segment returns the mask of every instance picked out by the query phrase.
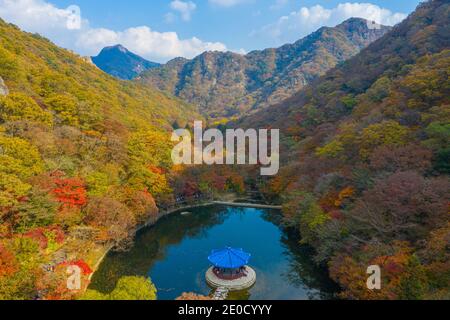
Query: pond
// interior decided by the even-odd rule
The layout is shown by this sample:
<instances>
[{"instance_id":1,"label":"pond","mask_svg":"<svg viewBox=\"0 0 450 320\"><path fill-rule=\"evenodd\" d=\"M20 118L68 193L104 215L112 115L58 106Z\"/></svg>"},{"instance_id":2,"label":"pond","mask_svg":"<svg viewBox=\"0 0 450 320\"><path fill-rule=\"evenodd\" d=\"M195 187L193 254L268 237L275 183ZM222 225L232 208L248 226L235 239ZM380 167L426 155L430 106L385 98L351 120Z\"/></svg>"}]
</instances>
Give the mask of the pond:
<instances>
[{"instance_id":1,"label":"pond","mask_svg":"<svg viewBox=\"0 0 450 320\"><path fill-rule=\"evenodd\" d=\"M327 276L326 271L319 269L311 260L312 252L308 247L299 245L299 239L295 232L289 232L280 226L280 212L276 210L218 206L191 209L189 214L174 213L161 219L155 226L144 229L137 234L134 244L130 251L123 253L110 252L94 275L90 288L105 293L112 292L118 279L124 276L149 276L158 290L158 299L167 300L175 299L184 292L193 292L205 295L211 294L211 290L206 283L205 272L210 266L207 258L212 249L219 249L229 246L244 249L252 254L250 265L257 273L257 283L247 291L231 293L229 299L254 300L333 299L336 286Z\"/></svg>"}]
</instances>

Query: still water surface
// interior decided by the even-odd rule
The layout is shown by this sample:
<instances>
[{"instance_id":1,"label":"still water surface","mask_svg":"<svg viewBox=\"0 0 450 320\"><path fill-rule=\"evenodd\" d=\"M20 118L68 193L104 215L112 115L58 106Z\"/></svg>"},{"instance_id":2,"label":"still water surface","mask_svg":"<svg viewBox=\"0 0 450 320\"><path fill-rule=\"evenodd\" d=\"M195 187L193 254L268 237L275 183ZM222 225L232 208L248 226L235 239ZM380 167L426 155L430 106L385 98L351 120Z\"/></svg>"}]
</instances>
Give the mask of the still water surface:
<instances>
[{"instance_id":1,"label":"still water surface","mask_svg":"<svg viewBox=\"0 0 450 320\"><path fill-rule=\"evenodd\" d=\"M210 265L207 258L212 249L219 249L227 246L242 248L252 254L250 265L257 271L257 281L254 287L246 291L233 293L230 299L281 299L285 300L298 299L333 299L335 287L323 270L318 269L311 259L311 252L308 247L300 246L298 236L282 228L279 222L281 214L276 210L214 206L189 210L192 214L184 215L177 213L163 218L155 226L145 229L138 233L133 248L127 253L109 253L94 276L90 288L106 293L112 291L118 279L123 276L149 276L158 289L158 299L171 300L179 296L184 292L193 292L206 295L212 291L205 282L204 274Z\"/></svg>"}]
</instances>

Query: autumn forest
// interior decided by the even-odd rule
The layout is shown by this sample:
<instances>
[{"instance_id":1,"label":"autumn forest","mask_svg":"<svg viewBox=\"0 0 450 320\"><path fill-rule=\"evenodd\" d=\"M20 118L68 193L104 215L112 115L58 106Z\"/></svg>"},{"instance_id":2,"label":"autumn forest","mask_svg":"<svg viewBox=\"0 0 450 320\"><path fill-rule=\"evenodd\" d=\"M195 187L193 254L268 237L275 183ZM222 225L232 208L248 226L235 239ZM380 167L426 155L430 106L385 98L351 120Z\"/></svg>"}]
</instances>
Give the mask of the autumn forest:
<instances>
[{"instance_id":1,"label":"autumn forest","mask_svg":"<svg viewBox=\"0 0 450 320\"><path fill-rule=\"evenodd\" d=\"M431 0L423 3L400 24L374 33L356 18L334 29L325 29L287 50L293 55L314 47L314 54L285 62L283 50L257 52L245 57L237 54L207 53L191 61L174 61L163 66L154 66L134 80L120 80L98 69L91 60L59 47L38 34L27 33L0 19L0 300L109 300L154 300L158 295L153 283L134 277L121 278L109 296L86 288L99 260L108 250L125 251L132 245L136 229L145 224L152 223L179 203L188 204L256 195L262 203L282 206L282 226L299 234L299 246L312 247L314 264L325 270L339 289L335 298L357 300L449 300L450 295L450 4L447 0ZM280 128L280 170L276 176L261 177L259 166L174 166L171 159L173 129L191 129L195 120L202 120L211 128ZM80 291L69 290L66 285L66 267L72 263L81 267L84 286ZM368 265L381 265L383 274L383 290L366 290L367 269ZM294 75L301 78L301 83L287 84ZM205 299L187 293L185 299Z\"/></svg>"}]
</instances>

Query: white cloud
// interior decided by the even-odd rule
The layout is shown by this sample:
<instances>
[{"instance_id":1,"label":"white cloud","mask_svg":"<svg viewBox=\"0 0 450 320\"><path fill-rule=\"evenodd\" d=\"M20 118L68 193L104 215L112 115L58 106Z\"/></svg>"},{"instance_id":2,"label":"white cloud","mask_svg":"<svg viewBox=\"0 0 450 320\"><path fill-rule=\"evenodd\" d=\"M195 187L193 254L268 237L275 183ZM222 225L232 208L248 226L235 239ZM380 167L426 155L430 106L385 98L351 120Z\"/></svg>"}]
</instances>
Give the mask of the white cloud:
<instances>
[{"instance_id":1,"label":"white cloud","mask_svg":"<svg viewBox=\"0 0 450 320\"><path fill-rule=\"evenodd\" d=\"M173 32L160 32L154 31L145 25L140 27L130 28L123 31L117 32L106 29L91 29L84 33L78 38L77 47L96 52L100 51L104 47L120 43L132 51L144 57L158 61L164 61L174 57L181 56L191 58L205 51L226 51L226 46L219 42L205 42L195 37L183 40L178 37L177 33Z\"/></svg>"},{"instance_id":2,"label":"white cloud","mask_svg":"<svg viewBox=\"0 0 450 320\"><path fill-rule=\"evenodd\" d=\"M273 10L278 10L282 8L288 4L289 2L289 0L275 0L274 4L270 6L270 9Z\"/></svg>"},{"instance_id":3,"label":"white cloud","mask_svg":"<svg viewBox=\"0 0 450 320\"><path fill-rule=\"evenodd\" d=\"M165 14L164 18L165 22L171 24L169 23L173 23L176 19L176 16L171 12L170 12L166 14Z\"/></svg>"},{"instance_id":4,"label":"white cloud","mask_svg":"<svg viewBox=\"0 0 450 320\"><path fill-rule=\"evenodd\" d=\"M206 42L194 37L187 39L182 39L174 32L158 32L147 26L140 26L119 31L102 28L92 28L87 20L80 18L79 24L74 23L74 15L73 8L61 9L43 0L0 0L0 17L9 22L16 24L25 31L38 33L52 40L58 45L75 51L83 55L96 55L105 46L122 44L132 51L152 61L163 62L178 56L191 58L205 51L215 50L220 51L227 51L226 46L219 42Z\"/></svg>"},{"instance_id":5,"label":"white cloud","mask_svg":"<svg viewBox=\"0 0 450 320\"><path fill-rule=\"evenodd\" d=\"M56 28L63 29L81 29L81 24L74 28L70 23L73 17L77 18L71 9L79 7L73 6L66 9L60 9L47 2L39 0L0 0L0 17L8 21L12 21L26 29L32 29L36 32L42 32Z\"/></svg>"},{"instance_id":6,"label":"white cloud","mask_svg":"<svg viewBox=\"0 0 450 320\"><path fill-rule=\"evenodd\" d=\"M185 1L175 0L170 3L170 7L171 9L179 12L183 21L189 21L191 20L191 16L193 12L196 8L196 4L194 2L190 1Z\"/></svg>"},{"instance_id":7,"label":"white cloud","mask_svg":"<svg viewBox=\"0 0 450 320\"><path fill-rule=\"evenodd\" d=\"M211 4L223 7L230 7L241 4L245 2L247 2L250 0L209 0L209 1Z\"/></svg>"},{"instance_id":8,"label":"white cloud","mask_svg":"<svg viewBox=\"0 0 450 320\"><path fill-rule=\"evenodd\" d=\"M352 17L364 18L370 21L374 21L386 25L394 25L406 18L406 15L402 13L394 13L389 10L370 3L347 3L338 4L335 8L328 9L318 5L310 7L303 7L298 11L292 12L288 15L280 17L276 22L265 26L259 30L252 32L251 35L261 35L265 36L269 35L275 39L280 43L296 40L316 30L322 26L334 26Z\"/></svg>"}]
</instances>

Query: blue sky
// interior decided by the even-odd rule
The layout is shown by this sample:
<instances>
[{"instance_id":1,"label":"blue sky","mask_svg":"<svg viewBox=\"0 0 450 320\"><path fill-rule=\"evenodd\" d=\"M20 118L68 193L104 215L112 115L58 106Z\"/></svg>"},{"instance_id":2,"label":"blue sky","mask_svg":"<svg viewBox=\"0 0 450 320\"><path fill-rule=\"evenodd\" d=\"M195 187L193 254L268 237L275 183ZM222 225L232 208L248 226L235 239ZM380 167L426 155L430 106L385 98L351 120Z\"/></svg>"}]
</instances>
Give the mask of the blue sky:
<instances>
[{"instance_id":1,"label":"blue sky","mask_svg":"<svg viewBox=\"0 0 450 320\"><path fill-rule=\"evenodd\" d=\"M94 55L104 46L120 42L133 51L149 59L160 62L164 62L176 56L192 57L206 50L230 50L238 52L246 52L256 49L278 46L284 43L295 41L325 25L333 26L352 16L360 16L391 25L399 22L418 5L419 0L369 0L365 1L333 0L147 0L18 0L0 0L0 17L17 25L27 31L38 32L60 45L73 50L83 55ZM67 20L72 18L78 12L66 10L71 5L79 6L81 19L76 27L68 25Z\"/></svg>"}]
</instances>

